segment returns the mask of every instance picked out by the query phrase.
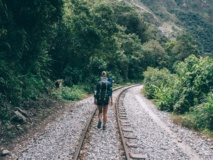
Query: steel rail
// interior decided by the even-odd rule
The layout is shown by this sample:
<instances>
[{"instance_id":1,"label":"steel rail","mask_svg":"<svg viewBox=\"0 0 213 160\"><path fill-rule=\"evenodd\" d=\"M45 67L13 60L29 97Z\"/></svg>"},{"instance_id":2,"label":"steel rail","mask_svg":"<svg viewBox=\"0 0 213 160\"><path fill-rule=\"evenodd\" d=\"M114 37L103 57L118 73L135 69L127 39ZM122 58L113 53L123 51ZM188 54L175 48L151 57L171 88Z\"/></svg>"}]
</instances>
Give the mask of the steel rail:
<instances>
[{"instance_id":1,"label":"steel rail","mask_svg":"<svg viewBox=\"0 0 213 160\"><path fill-rule=\"evenodd\" d=\"M84 142L85 137L90 125L95 114L97 110L97 108L95 108L95 111L94 109L93 113L89 119L89 120L86 125L84 132L83 132L78 146L74 155L73 160L78 160L79 154L80 156L80 151L83 145L83 140Z\"/></svg>"},{"instance_id":2,"label":"steel rail","mask_svg":"<svg viewBox=\"0 0 213 160\"><path fill-rule=\"evenodd\" d=\"M122 94L127 90L133 87L140 85L141 84L136 84L138 85L134 85L127 87L129 88L125 88L123 91L122 90L118 96L117 101L115 106L116 110L116 117L118 125L120 135L122 143L123 146L126 159L126 160L130 160L130 158L129 153L130 153L126 144L126 143L123 133L121 126L121 123L119 119L119 109L118 111L119 104L119 100Z\"/></svg>"},{"instance_id":3,"label":"steel rail","mask_svg":"<svg viewBox=\"0 0 213 160\"><path fill-rule=\"evenodd\" d=\"M128 148L127 148L124 137L122 130L120 120L119 122L119 117L118 113L119 115L118 111L119 113L118 109L119 105L119 100L121 96L126 90L130 88L129 86L128 88L124 89L119 95L115 106L116 112L116 119L118 124L119 132L121 139L122 144L123 146L126 159L126 160L130 160Z\"/></svg>"}]
</instances>

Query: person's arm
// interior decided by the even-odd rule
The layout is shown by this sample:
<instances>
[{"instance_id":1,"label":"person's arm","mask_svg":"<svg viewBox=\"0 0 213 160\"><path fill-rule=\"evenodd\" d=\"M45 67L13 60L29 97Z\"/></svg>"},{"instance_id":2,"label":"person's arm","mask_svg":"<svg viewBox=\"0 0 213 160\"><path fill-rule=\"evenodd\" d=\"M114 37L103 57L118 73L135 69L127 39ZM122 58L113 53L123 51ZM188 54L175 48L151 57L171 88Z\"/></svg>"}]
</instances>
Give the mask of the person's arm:
<instances>
[{"instance_id":1,"label":"person's arm","mask_svg":"<svg viewBox=\"0 0 213 160\"><path fill-rule=\"evenodd\" d=\"M94 92L94 104L97 104L97 93L99 85L98 86L99 82L96 86L96 90Z\"/></svg>"},{"instance_id":2,"label":"person's arm","mask_svg":"<svg viewBox=\"0 0 213 160\"><path fill-rule=\"evenodd\" d=\"M113 105L113 100L112 95L110 96L111 106Z\"/></svg>"},{"instance_id":3,"label":"person's arm","mask_svg":"<svg viewBox=\"0 0 213 160\"><path fill-rule=\"evenodd\" d=\"M112 83L110 83L109 93L111 106L113 105L113 101L112 92Z\"/></svg>"},{"instance_id":4,"label":"person's arm","mask_svg":"<svg viewBox=\"0 0 213 160\"><path fill-rule=\"evenodd\" d=\"M97 91L95 91L94 96L94 104L97 104L96 95Z\"/></svg>"}]
</instances>

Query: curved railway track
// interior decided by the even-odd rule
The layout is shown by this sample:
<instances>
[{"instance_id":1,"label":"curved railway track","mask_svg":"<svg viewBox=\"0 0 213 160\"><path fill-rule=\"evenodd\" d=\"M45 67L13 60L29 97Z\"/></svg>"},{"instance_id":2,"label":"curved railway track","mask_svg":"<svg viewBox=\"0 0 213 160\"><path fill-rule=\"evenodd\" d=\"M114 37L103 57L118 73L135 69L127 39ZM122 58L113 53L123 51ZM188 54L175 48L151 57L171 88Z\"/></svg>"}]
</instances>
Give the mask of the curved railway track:
<instances>
[{"instance_id":1,"label":"curved railway track","mask_svg":"<svg viewBox=\"0 0 213 160\"><path fill-rule=\"evenodd\" d=\"M122 108L122 95L129 89L139 85L134 85L127 87L120 92L117 99L115 104L116 118L118 126L119 133L123 151L120 153L123 155L119 155L124 159L129 160L130 158L135 159L145 159L145 156L143 155L131 153L130 152L128 148L129 147L137 147L133 144L129 144L127 147L128 142L127 144L128 139L134 139L135 137L134 135L128 134L130 135L125 135L124 132L131 132L131 130L125 129L125 127L130 125L127 120L125 110L126 109ZM78 146L76 148L75 153L73 157L73 160L78 160L81 152L82 148L84 142L88 131L93 119L94 118L97 111L97 108L95 108L92 114L88 120L84 130L81 135ZM120 89L122 88L118 88L114 90L112 91L115 91Z\"/></svg>"},{"instance_id":2,"label":"curved railway track","mask_svg":"<svg viewBox=\"0 0 213 160\"><path fill-rule=\"evenodd\" d=\"M108 160L139 159L165 159L172 160L176 159L185 160L200 160L198 159L212 160L213 155L212 148L212 143L196 135L195 133L183 128L177 126L171 122L168 114L160 112L152 103L140 94L140 92L143 86L131 86L129 87L121 88L113 93L115 106L109 107L108 114L107 129L105 130L97 128L98 118L98 112L94 110L97 108L93 103L94 103L93 97L89 97L72 105L67 105L64 109L63 114L57 114L58 116L55 120L45 126L42 124L42 130L31 135L29 139L17 144L13 151L11 156L6 156L6 160L23 159L45 159L49 160L56 159L73 159L86 160L90 159L99 160L105 159ZM146 156L140 155L138 154L145 154Z\"/></svg>"},{"instance_id":3,"label":"curved railway track","mask_svg":"<svg viewBox=\"0 0 213 160\"><path fill-rule=\"evenodd\" d=\"M116 102L116 113L117 121L119 129L119 131L122 143L124 150L126 160L129 160L130 158L134 159L138 159L145 160L146 156L141 154L136 154L132 153L129 151L129 147L137 147L137 145L132 143L128 143L128 139L136 139L136 136L128 132L132 132L132 129L129 128L131 126L127 119L126 114L125 108L123 108L122 103L123 103L122 99L122 95L130 88L137 86L139 85L133 85L135 86L131 86L125 89L120 93ZM124 132L126 132L129 134L124 134ZM128 128L126 128L127 126Z\"/></svg>"},{"instance_id":4,"label":"curved railway track","mask_svg":"<svg viewBox=\"0 0 213 160\"><path fill-rule=\"evenodd\" d=\"M56 159L71 159L86 160L90 159L99 160L150 159L165 159L172 160L176 159L185 160L200 160L198 159L212 160L213 154L211 149L212 143L199 138L190 131L187 130L174 125L170 120L169 116L165 113L159 112L153 104L142 96L141 96L140 92L143 86L129 86L131 87L120 88L116 92L114 89L113 97L116 106L109 107L108 114L107 129L105 130L97 128L98 118L97 119L98 113L94 104L93 96L78 102L72 106L67 106L66 110L51 123L48 124L40 134L40 132L31 139L18 144L12 155L5 157L9 160L20 159L45 159L49 160Z\"/></svg>"},{"instance_id":5,"label":"curved railway track","mask_svg":"<svg viewBox=\"0 0 213 160\"><path fill-rule=\"evenodd\" d=\"M81 101L77 102L72 106L66 106L63 113L50 123L43 128L42 132L36 132L36 134L30 135L29 139L17 144L13 151L11 156L4 157L8 160L21 159L46 159L50 160L55 159L70 159L89 160L87 159L102 160L147 159L167 159L172 160L177 159L184 160L188 159L196 160L203 159L208 160L212 160L213 154L210 142L198 137L192 132L174 125L170 120L169 116L157 110L155 106L149 101L139 94L143 86L131 86L129 87L121 88L114 90L113 97L116 106L109 107L108 112L107 130L97 129L98 117L97 119L98 113L93 103L93 97L90 97ZM145 156L139 154L145 154Z\"/></svg>"}]
</instances>

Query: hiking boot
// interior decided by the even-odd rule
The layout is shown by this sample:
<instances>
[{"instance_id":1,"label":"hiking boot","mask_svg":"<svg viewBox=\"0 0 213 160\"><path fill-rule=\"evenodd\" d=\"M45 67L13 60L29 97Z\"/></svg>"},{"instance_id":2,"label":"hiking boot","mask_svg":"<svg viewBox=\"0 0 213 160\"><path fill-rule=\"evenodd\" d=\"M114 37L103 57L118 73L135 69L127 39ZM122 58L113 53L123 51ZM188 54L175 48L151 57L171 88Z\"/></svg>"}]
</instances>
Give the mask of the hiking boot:
<instances>
[{"instance_id":1,"label":"hiking boot","mask_svg":"<svg viewBox=\"0 0 213 160\"><path fill-rule=\"evenodd\" d=\"M103 130L106 130L106 126L104 124L103 126Z\"/></svg>"},{"instance_id":2,"label":"hiking boot","mask_svg":"<svg viewBox=\"0 0 213 160\"><path fill-rule=\"evenodd\" d=\"M99 120L97 128L101 128L101 126L102 122L100 121Z\"/></svg>"}]
</instances>

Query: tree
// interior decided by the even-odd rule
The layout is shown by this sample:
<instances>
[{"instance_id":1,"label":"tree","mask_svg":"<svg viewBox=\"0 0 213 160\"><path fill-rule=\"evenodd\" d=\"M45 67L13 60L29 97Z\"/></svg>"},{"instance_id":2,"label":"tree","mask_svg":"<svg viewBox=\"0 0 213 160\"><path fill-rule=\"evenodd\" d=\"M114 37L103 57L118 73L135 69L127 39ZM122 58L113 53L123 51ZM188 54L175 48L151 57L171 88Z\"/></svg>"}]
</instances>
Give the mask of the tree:
<instances>
[{"instance_id":1,"label":"tree","mask_svg":"<svg viewBox=\"0 0 213 160\"><path fill-rule=\"evenodd\" d=\"M152 40L148 42L143 44L142 48L144 53L144 61L143 63L144 67L150 66L153 67L161 67L161 68L165 66L166 66L166 61L168 58L168 57L164 49L160 44L160 43L154 40Z\"/></svg>"},{"instance_id":2,"label":"tree","mask_svg":"<svg viewBox=\"0 0 213 160\"><path fill-rule=\"evenodd\" d=\"M1 89L0 94L6 97L6 101L11 103L13 105L19 105L23 100L37 97L45 90L44 85L40 85L42 80L47 80L50 73L49 63L51 59L48 54L52 41L55 37L57 24L61 17L61 9L63 2L59 0L44 0L34 1L14 0L2 0L0 4L1 10L0 18L1 23L0 40L0 49L1 55L0 60L2 65L1 72L5 72L0 83ZM28 89L35 85L33 90ZM7 81L3 80L7 78Z\"/></svg>"},{"instance_id":3,"label":"tree","mask_svg":"<svg viewBox=\"0 0 213 160\"><path fill-rule=\"evenodd\" d=\"M135 11L129 6L126 4L122 4L122 6L119 4L116 5L112 7L115 9L116 20L118 24L125 27L125 33L130 34L134 33L138 36L142 43L146 42L148 39L146 32L148 28L147 24L144 21L141 15Z\"/></svg>"}]
</instances>

